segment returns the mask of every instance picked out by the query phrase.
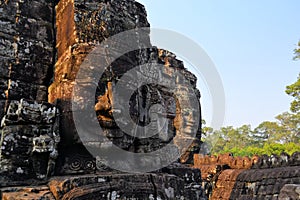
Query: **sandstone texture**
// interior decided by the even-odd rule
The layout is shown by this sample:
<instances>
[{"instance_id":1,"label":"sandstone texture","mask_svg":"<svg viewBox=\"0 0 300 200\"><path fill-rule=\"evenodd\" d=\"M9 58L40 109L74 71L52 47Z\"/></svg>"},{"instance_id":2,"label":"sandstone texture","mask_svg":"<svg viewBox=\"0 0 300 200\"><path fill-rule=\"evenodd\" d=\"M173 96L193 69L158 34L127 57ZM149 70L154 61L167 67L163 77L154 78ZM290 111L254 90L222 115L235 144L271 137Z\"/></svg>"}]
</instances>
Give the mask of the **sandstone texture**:
<instances>
[{"instance_id":1,"label":"sandstone texture","mask_svg":"<svg viewBox=\"0 0 300 200\"><path fill-rule=\"evenodd\" d=\"M280 155L262 156L261 157L255 156L251 158L247 157L235 157L230 154L219 155L218 157L214 156L194 155L194 168L201 168L202 177L203 181L202 186L207 197L211 199L230 199L234 200L239 199L243 200L246 199L298 199L299 197L295 198L296 192L296 185L300 183L299 156L299 151L290 156L284 152Z\"/></svg>"},{"instance_id":2,"label":"sandstone texture","mask_svg":"<svg viewBox=\"0 0 300 200\"><path fill-rule=\"evenodd\" d=\"M10 0L0 2L0 114L1 122L0 159L0 195L2 199L202 199L206 199L201 188L201 171L187 166L193 162L193 154L199 151L201 134L200 97L200 93L196 88L197 77L185 69L183 63L171 52L152 46L150 42L149 31L136 32L138 39L133 41L139 48L120 56L106 68L97 83L97 90L92 92L86 100L94 104L94 114L103 131L106 141L91 140L100 133L94 132L87 123L85 138L79 138L73 118L74 112L81 112L85 106L72 108L72 100L76 83L85 86L78 94L89 93L92 83L86 79L78 79L78 72L82 64L89 54L105 39L124 31L149 26L144 6L134 0L108 0L94 1L90 0L32 1ZM154 172L139 174L122 173L106 165L105 158L92 156L87 149L87 145L102 146L108 142L123 150L134 153L151 153L171 143L174 151L168 152L170 155L177 151L182 139L192 141L181 158L172 164ZM149 138L140 138L127 134L117 123L114 117L124 102L129 103L130 116L134 122L142 126L147 125L153 119L149 111L154 104L161 104L164 109L163 117L165 121L157 121L158 125L166 123L162 131ZM180 84L175 94L158 83L147 84L133 91L132 98L128 102L113 93L117 84L132 87L133 82L149 78L155 73L152 66L160 64L163 68L159 75L162 81L167 80L174 84ZM121 78L130 70L139 66L135 76L127 76L132 82L122 82ZM184 81L175 82L177 73L182 74ZM122 38L116 45L126 45L126 38ZM179 102L175 95L181 95L183 100ZM196 96L196 101L189 100L191 95ZM165 157L159 157L158 163L163 161ZM109 55L103 54L103 58L110 59ZM87 114L82 120L89 119ZM177 135L176 141L171 140ZM87 137L89 143L84 143ZM132 161L132 165L138 164Z\"/></svg>"},{"instance_id":3,"label":"sandstone texture","mask_svg":"<svg viewBox=\"0 0 300 200\"><path fill-rule=\"evenodd\" d=\"M62 113L60 128L62 140L60 148L73 150L62 152L59 157L59 162L62 166L59 170L59 174L75 174L82 171L91 172L96 169L103 170L96 160L83 150L82 140L89 141L84 145L101 146L111 143L124 150L136 153L146 153L155 151L169 144L175 135L193 140L192 144L187 153L181 159L181 163L193 163L193 151L198 152L200 144L200 112L193 108L199 103L200 93L196 88L196 77L184 68L183 62L177 59L175 55L170 52L151 46L149 32L135 32L138 36L133 42L137 42L138 49L121 56L104 69L98 85L95 97L92 90L89 98L81 102L95 101L95 110L104 135L109 140L96 142L93 138L97 133L90 131L89 120L87 120L85 139L78 136L73 119L73 112L82 112L84 105L79 105L78 111L71 107L72 95L75 84L83 85L82 94L87 95L93 86L84 79L80 79L77 74L84 60L93 49L106 38L125 31L149 26L144 6L134 1L76 1L60 0L56 7L56 24L57 34L56 43L58 59L55 66L54 82L49 88L49 102L56 102ZM182 96L184 104L179 107L173 93L158 84L151 84L145 85L135 90L130 101L123 100L121 95L117 96L112 94L117 84L123 86L125 90L132 87L130 81L122 82L121 78L129 70L138 68L136 74L128 79L134 82L144 79L150 78L155 71L151 71L152 64L160 64L166 68L158 76L175 81L175 74L180 73L186 78L187 83L182 82L180 89L177 93ZM142 139L128 134L118 126L114 118L120 110L130 109L130 116L134 122L142 126L147 124L152 120L148 110L155 104L160 104L166 109L165 114L167 124L164 130L150 138ZM92 162L93 169L85 170L81 167L73 167L76 162L83 159L87 162ZM197 102L189 101L190 93L198 97ZM125 41L118 41L117 46L124 45ZM105 55L105 61L110 59L109 55ZM177 140L173 143L175 149L176 147ZM128 121L122 122L125 127ZM194 139L190 130L195 133ZM134 166L137 163L128 163ZM148 63L152 63L145 67L144 65ZM130 107L126 108L129 102Z\"/></svg>"},{"instance_id":4,"label":"sandstone texture","mask_svg":"<svg viewBox=\"0 0 300 200\"><path fill-rule=\"evenodd\" d=\"M53 12L54 5L52 1L0 1L0 87L0 110L5 110L9 104L4 101L19 100L22 98L33 100L47 101L47 88L52 77L55 50L53 44L54 37L53 20L54 13ZM3 112L0 117L3 118Z\"/></svg>"},{"instance_id":5,"label":"sandstone texture","mask_svg":"<svg viewBox=\"0 0 300 200\"><path fill-rule=\"evenodd\" d=\"M50 179L47 185L32 187L13 187L0 189L2 193L2 199L8 200L13 199L23 200L36 199L44 199L48 200L63 199L206 199L199 196L202 196L200 189L201 185L190 184L194 182L199 181L200 175L199 171L187 169L177 169L177 174L172 175L165 173L132 174L120 174L116 173L112 174L99 174L63 177L54 177ZM180 176L179 171L183 173L187 173L190 175L184 176Z\"/></svg>"},{"instance_id":6,"label":"sandstone texture","mask_svg":"<svg viewBox=\"0 0 300 200\"><path fill-rule=\"evenodd\" d=\"M9 106L5 116L3 117L1 125L1 139L0 143L1 147L0 152L0 186L9 186L23 184L30 184L35 182L35 180L44 180L49 177L54 175L55 165L56 159L58 155L58 151L57 146L60 141L59 126L59 113L55 106L48 103L39 103L35 101L30 101L22 99L19 101L12 101Z\"/></svg>"},{"instance_id":7,"label":"sandstone texture","mask_svg":"<svg viewBox=\"0 0 300 200\"><path fill-rule=\"evenodd\" d=\"M279 199L287 200L288 199L300 199L300 185L298 184L299 185L293 184L286 184L281 190L279 195Z\"/></svg>"},{"instance_id":8,"label":"sandstone texture","mask_svg":"<svg viewBox=\"0 0 300 200\"><path fill-rule=\"evenodd\" d=\"M200 147L201 131L200 93L196 86L197 79L172 52L152 46L148 28L138 32L137 28L150 27L144 6L133 0L61 0L57 1L43 0L0 0L0 196L2 200L18 200L41 199L49 200L68 199L133 199L185 199L189 200L222 199L299 199L300 169L300 153L253 157L235 157L230 154L216 156L198 155ZM182 155L171 164L147 173L121 172L116 166L121 163L109 163L110 157L117 157L112 150L112 146L133 154L146 154L156 152L157 159L152 165L159 165L173 156ZM122 37L97 50L101 62L96 64L88 57L99 45L116 35L129 30L136 34L132 37ZM131 121L140 126L152 125L145 133L157 133L147 138L137 137L138 130L129 127L130 132L124 130ZM137 160L120 156L123 164L130 167L143 166L147 169L150 159L146 155L144 160ZM118 56L118 50L128 46L134 46L138 48ZM137 84L154 77L156 81L135 88ZM76 114L81 113L80 121L84 121L84 126L77 127ZM101 151L103 156L91 155L91 148ZM128 101L122 92L127 90L133 91ZM159 150L167 146L172 146L169 152L161 154ZM178 86L175 91L161 84L162 83ZM101 132L95 130L92 123L94 119L97 123L97 127L101 127ZM85 112L88 106L92 104L92 112ZM128 109L130 115L121 117ZM179 148L190 141L184 150ZM157 65L161 66L161 70L155 71ZM98 79L93 79L94 75L99 73ZM115 92L119 86L121 93ZM154 132L159 126L160 132ZM134 73L127 72L135 69Z\"/></svg>"}]
</instances>

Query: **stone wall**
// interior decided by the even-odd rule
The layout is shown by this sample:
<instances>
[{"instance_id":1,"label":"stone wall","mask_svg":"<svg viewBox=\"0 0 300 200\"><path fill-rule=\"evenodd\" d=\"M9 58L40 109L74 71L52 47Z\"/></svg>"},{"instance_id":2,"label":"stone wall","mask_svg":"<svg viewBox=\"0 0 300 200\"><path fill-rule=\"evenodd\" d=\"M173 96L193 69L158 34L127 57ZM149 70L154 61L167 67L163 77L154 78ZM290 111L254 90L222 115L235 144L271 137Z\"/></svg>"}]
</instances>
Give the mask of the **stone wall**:
<instances>
[{"instance_id":1,"label":"stone wall","mask_svg":"<svg viewBox=\"0 0 300 200\"><path fill-rule=\"evenodd\" d=\"M283 187L287 184L300 184L300 173L299 166L294 166L290 167L281 167L269 169L252 169L241 172L239 176L236 178L236 182L231 193L230 199L257 199L261 200L266 199L279 199L280 192Z\"/></svg>"},{"instance_id":2,"label":"stone wall","mask_svg":"<svg viewBox=\"0 0 300 200\"><path fill-rule=\"evenodd\" d=\"M159 199L191 199L200 200L205 198L199 198L202 196L200 188L200 185L190 184L199 181L200 173L194 170L194 173L188 173L188 175L180 176L177 172L177 176L166 174L151 173L147 174L118 174L86 175L67 177L55 177L51 179L47 185L32 187L22 187L0 188L2 192L2 199L7 200L16 199L20 200L41 199L53 200L56 199L113 199ZM187 173L183 168L182 174Z\"/></svg>"},{"instance_id":3,"label":"stone wall","mask_svg":"<svg viewBox=\"0 0 300 200\"><path fill-rule=\"evenodd\" d=\"M0 1L0 117L2 121L0 128L1 135L0 144L0 186L13 185L27 182L31 183L34 179L41 180L53 174L55 165L55 159L57 155L56 146L59 141L57 110L54 106L47 103L48 90L53 74L53 65L55 61L54 30L53 24L54 18L54 3L51 1L32 1L11 0L7 1Z\"/></svg>"},{"instance_id":4,"label":"stone wall","mask_svg":"<svg viewBox=\"0 0 300 200\"><path fill-rule=\"evenodd\" d=\"M286 184L281 190L279 195L279 199L299 199L300 195L300 185L298 184Z\"/></svg>"},{"instance_id":5,"label":"stone wall","mask_svg":"<svg viewBox=\"0 0 300 200\"><path fill-rule=\"evenodd\" d=\"M207 196L211 199L267 199L279 199L280 196L287 196L287 193L295 195L296 192L292 189L285 191L288 184L300 184L300 171L299 169L300 153L297 152L290 156L284 152L280 155L262 156L255 156L250 159L249 157L234 157L230 154L219 155L218 157L214 156L194 155L195 163L194 167L201 169L203 182L202 186Z\"/></svg>"},{"instance_id":6,"label":"stone wall","mask_svg":"<svg viewBox=\"0 0 300 200\"><path fill-rule=\"evenodd\" d=\"M252 158L246 157L248 156L242 157L235 157L231 155L233 154L227 153L229 154L224 154L216 156L212 155L213 156L199 154L195 154L194 157L194 167L202 169L201 170L203 179L207 179L210 174L215 174L218 167L218 166L229 169L250 169L253 165L257 163L259 158L258 156L253 156Z\"/></svg>"},{"instance_id":7,"label":"stone wall","mask_svg":"<svg viewBox=\"0 0 300 200\"><path fill-rule=\"evenodd\" d=\"M55 50L53 44L54 39L53 20L53 11L54 5L52 1L31 1L11 0L9 1L0 1L0 87L0 117L3 118L3 113L11 100L19 100L22 98L33 100L47 101L47 88L51 81Z\"/></svg>"},{"instance_id":8,"label":"stone wall","mask_svg":"<svg viewBox=\"0 0 300 200\"><path fill-rule=\"evenodd\" d=\"M19 101L12 101L9 106L7 111L1 123L0 158L0 186L25 185L34 183L36 180L43 181L54 175L54 171L57 157L58 155L57 146L60 141L59 126L59 112L54 106L48 103L42 103L22 99Z\"/></svg>"}]
</instances>

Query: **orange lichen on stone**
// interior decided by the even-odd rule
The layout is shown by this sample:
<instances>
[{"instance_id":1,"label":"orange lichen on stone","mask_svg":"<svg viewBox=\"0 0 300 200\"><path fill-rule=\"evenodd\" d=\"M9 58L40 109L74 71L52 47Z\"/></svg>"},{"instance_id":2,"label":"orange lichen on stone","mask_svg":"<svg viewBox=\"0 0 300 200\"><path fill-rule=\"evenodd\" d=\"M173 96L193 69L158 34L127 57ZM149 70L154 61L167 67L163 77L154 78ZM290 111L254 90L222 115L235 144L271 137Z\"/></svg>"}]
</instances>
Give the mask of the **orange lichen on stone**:
<instances>
[{"instance_id":1,"label":"orange lichen on stone","mask_svg":"<svg viewBox=\"0 0 300 200\"><path fill-rule=\"evenodd\" d=\"M56 5L56 20L57 34L57 38L59 39L56 45L58 56L59 57L71 46L75 43L76 39L75 25L74 18L74 4L72 0L66 0L62 1L58 1L60 2Z\"/></svg>"},{"instance_id":2,"label":"orange lichen on stone","mask_svg":"<svg viewBox=\"0 0 300 200\"><path fill-rule=\"evenodd\" d=\"M234 158L231 153L225 153L227 154L222 154L218 155L217 159L217 163L220 164L225 164L229 165L232 161L233 163Z\"/></svg>"},{"instance_id":3,"label":"orange lichen on stone","mask_svg":"<svg viewBox=\"0 0 300 200\"><path fill-rule=\"evenodd\" d=\"M98 96L98 101L95 106L95 111L97 112L101 112L102 114L98 116L100 120L105 120L103 121L111 120L113 119L112 112L113 99L112 88L112 82L108 82L107 84L107 88L104 95Z\"/></svg>"},{"instance_id":4,"label":"orange lichen on stone","mask_svg":"<svg viewBox=\"0 0 300 200\"><path fill-rule=\"evenodd\" d=\"M245 170L234 169L230 169L232 170L226 170L222 172L219 176L214 189L212 193L211 199L217 200L218 199L230 199L231 193L233 189L236 182L236 180L240 173L244 171Z\"/></svg>"},{"instance_id":5,"label":"orange lichen on stone","mask_svg":"<svg viewBox=\"0 0 300 200\"><path fill-rule=\"evenodd\" d=\"M32 187L15 188L11 188L11 190L15 190L13 192L9 191L6 191L2 192L2 200L16 200L14 199L20 200L24 200L43 199L53 200L55 199L50 191L48 187L44 186L46 187L38 187L30 188Z\"/></svg>"},{"instance_id":6,"label":"orange lichen on stone","mask_svg":"<svg viewBox=\"0 0 300 200\"><path fill-rule=\"evenodd\" d=\"M248 169L252 167L252 165L256 163L258 159L257 155L250 159L250 158L246 156L244 157L234 157L230 154L222 154L217 157L213 155L213 156L199 154L195 154L194 157L194 167L198 167L204 165L213 165L217 164L222 165L228 165L230 168L235 169Z\"/></svg>"},{"instance_id":7,"label":"orange lichen on stone","mask_svg":"<svg viewBox=\"0 0 300 200\"><path fill-rule=\"evenodd\" d=\"M251 164L254 165L258 163L259 157L260 156L254 155L251 159Z\"/></svg>"},{"instance_id":8,"label":"orange lichen on stone","mask_svg":"<svg viewBox=\"0 0 300 200\"><path fill-rule=\"evenodd\" d=\"M215 174L215 172L214 172L218 165L219 166L228 166L225 168L236 169L250 169L256 161L259 158L255 157L254 156L251 160L248 156L242 157L233 157L232 154L228 153L226 154L222 154L217 156L217 157L213 155L212 156L199 154L195 154L194 157L194 168L198 168L201 169L203 179L207 179L209 174Z\"/></svg>"}]
</instances>

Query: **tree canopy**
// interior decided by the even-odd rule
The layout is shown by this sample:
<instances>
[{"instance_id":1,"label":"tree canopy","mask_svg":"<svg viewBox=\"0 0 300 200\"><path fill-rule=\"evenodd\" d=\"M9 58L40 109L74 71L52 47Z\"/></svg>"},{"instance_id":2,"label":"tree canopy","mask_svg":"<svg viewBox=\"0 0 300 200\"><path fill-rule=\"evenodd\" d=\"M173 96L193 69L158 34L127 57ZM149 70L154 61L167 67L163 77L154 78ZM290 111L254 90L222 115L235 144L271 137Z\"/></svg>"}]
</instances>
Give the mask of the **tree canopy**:
<instances>
[{"instance_id":1,"label":"tree canopy","mask_svg":"<svg viewBox=\"0 0 300 200\"><path fill-rule=\"evenodd\" d=\"M294 58L295 60L300 59L300 42L299 40L298 45L295 49L294 51L295 57Z\"/></svg>"},{"instance_id":2,"label":"tree canopy","mask_svg":"<svg viewBox=\"0 0 300 200\"><path fill-rule=\"evenodd\" d=\"M263 122L253 129L251 129L250 125L244 125L235 129L233 126L223 127L219 130L211 131L206 133L203 137L203 142L207 145L210 150L210 154L216 155L226 153L232 153L236 156L248 156L268 154L269 155L274 153L277 154L284 152L291 154L297 151L300 151L300 120L299 115L286 112L281 114L276 117L276 121L267 121ZM212 128L204 127L205 130Z\"/></svg>"},{"instance_id":3,"label":"tree canopy","mask_svg":"<svg viewBox=\"0 0 300 200\"><path fill-rule=\"evenodd\" d=\"M299 74L296 82L286 87L286 93L294 98L294 99L291 103L290 110L295 113L300 112L300 74ZM300 51L299 53L299 59L300 57Z\"/></svg>"}]
</instances>

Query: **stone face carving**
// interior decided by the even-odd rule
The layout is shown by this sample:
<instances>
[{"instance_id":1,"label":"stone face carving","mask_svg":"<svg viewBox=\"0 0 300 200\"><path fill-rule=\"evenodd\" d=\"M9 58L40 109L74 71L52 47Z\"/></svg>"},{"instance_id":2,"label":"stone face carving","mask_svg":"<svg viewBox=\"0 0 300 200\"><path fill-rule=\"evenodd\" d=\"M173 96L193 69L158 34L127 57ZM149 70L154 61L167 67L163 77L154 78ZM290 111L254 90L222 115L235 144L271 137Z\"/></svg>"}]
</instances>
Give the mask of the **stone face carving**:
<instances>
[{"instance_id":1,"label":"stone face carving","mask_svg":"<svg viewBox=\"0 0 300 200\"><path fill-rule=\"evenodd\" d=\"M33 101L27 101L23 99L19 101L14 101L10 103L8 110L2 121L1 125L0 156L0 181L0 186L13 185L21 181L29 183L31 179L38 179L42 180L53 175L55 167L55 162L58 155L58 151L57 146L60 141L59 126L59 114L57 109L52 105L48 103L40 103Z\"/></svg>"},{"instance_id":2,"label":"stone face carving","mask_svg":"<svg viewBox=\"0 0 300 200\"><path fill-rule=\"evenodd\" d=\"M62 138L62 148L67 148L82 149L81 141L76 133L75 127L72 120L72 113L70 101L75 78L80 65L88 53L92 50L94 45L115 34L132 28L149 26L146 17L146 13L143 6L134 1L120 1L116 2L112 1L74 1L62 0L57 4L56 9L57 44L58 58L55 69L55 80L49 89L49 102L57 101L58 106L62 112L61 126ZM113 131L105 130L109 136L118 135L119 145L127 146L127 139L119 136L124 134L116 129L116 125L110 118L108 114L111 106L109 100L102 97L98 97L100 103L96 104L101 106L96 111L103 110L103 107L108 106L106 109L107 113L99 116L100 124L111 127ZM62 163L71 161L73 156L71 151L69 156L67 152L62 154L60 159ZM90 157L87 151L76 152L79 157ZM138 56L134 55L133 60L137 60ZM92 158L91 161L96 162ZM105 86L107 89L108 84ZM72 165L70 163L66 165Z\"/></svg>"},{"instance_id":3,"label":"stone face carving","mask_svg":"<svg viewBox=\"0 0 300 200\"><path fill-rule=\"evenodd\" d=\"M200 171L180 164L174 164L155 173L143 174L121 174L105 166L105 159L91 156L81 142L72 119L71 98L75 78L80 65L95 46L106 38L124 31L140 27L149 27L146 12L142 5L132 0L109 1L105 0L97 1L88 0L34 1L9 0L0 2L0 114L1 122L0 161L0 196L4 199L18 198L23 199L65 199L74 198L78 199L107 197L113 199L133 198L138 199L205 199L200 186L201 180ZM137 153L154 151L169 143L176 133L186 138L194 131L196 136L192 145L181 159L181 163L192 163L192 153L199 150L200 128L194 130L190 123L200 124L201 119L196 120L197 113L192 109L192 103L188 101L189 94L194 92L199 99L201 94L196 88L196 77L184 68L183 63L170 52L151 46L148 32L140 35L144 42L137 41L141 49L122 56L110 65L111 70L106 70L99 82L95 97L95 112L105 135L112 142L124 150ZM180 108L174 95L159 85L150 84L137 89L130 102L130 113L133 120L142 125L148 124L154 114L163 114L168 123L166 127L163 120L158 119L157 125L163 127L160 133L148 139L138 139L127 134L118 127L112 115L116 110L115 97L112 92L117 81L127 70L152 61L166 67L162 75L172 77L175 71L181 73L192 87L182 84L179 92L184 98L184 103ZM8 186L47 184L49 186L34 187L1 188ZM151 110L153 104L162 104L167 113L163 113L159 110ZM134 78L140 79L149 68L139 70L140 75ZM56 106L44 102L48 100ZM181 140L176 140L174 144L179 144ZM93 175L77 176L80 174L91 174ZM52 176L65 175L65 178ZM152 47L143 49L146 45ZM71 182L75 184L67 186Z\"/></svg>"},{"instance_id":4,"label":"stone face carving","mask_svg":"<svg viewBox=\"0 0 300 200\"><path fill-rule=\"evenodd\" d=\"M190 136L192 131L197 133L193 143L181 160L182 163L192 163L193 159L193 152L199 151L201 134L200 129L194 130L189 124L201 124L196 119L199 114L193 111L194 104L189 101L189 93L196 93L199 99L201 94L196 88L196 77L184 68L183 62L177 59L175 55L168 51L153 47L149 49L143 49L127 53L119 58L111 64L108 69L104 71L103 75L99 81L98 88L96 92L95 107L99 122L106 137L114 144L127 151L136 152L152 152L168 144L173 137L181 134L182 138ZM77 134L72 119L71 101L72 91L77 73L81 64L87 55L92 51L93 47L107 38L118 33L135 28L144 27L150 27L147 19L147 15L143 6L135 1L80 1L60 0L56 7L57 46L58 58L55 68L55 79L49 89L49 102L56 102L62 113L61 124L60 128L62 135L62 149L70 148L74 149L79 148L83 148L80 139ZM116 125L113 115L119 105L116 105L116 99L120 101L120 97L113 97L112 92L119 79L130 69L149 62L164 65L166 69L162 76L172 76L172 73L178 72L184 75L192 86L190 89L187 85L181 85L181 91L177 91L185 98L185 105L179 108L173 94L158 85L145 85L134 93L131 99L130 106L130 113L132 118L137 124L146 125L151 119L149 112L150 107L155 104L162 104L167 110L166 118L168 122L161 134L147 139L139 139L127 134ZM61 154L59 159L64 166L70 166L73 155L66 152ZM145 39L138 45L142 48L144 46L151 46L148 32L141 36ZM88 153L77 152L79 157L89 157ZM145 77L144 69L141 69L140 74ZM139 80L138 75L131 80ZM174 142L180 145L180 140ZM124 86L129 84L124 82ZM152 70L148 70L146 74ZM74 173L79 172L75 170Z\"/></svg>"},{"instance_id":5,"label":"stone face carving","mask_svg":"<svg viewBox=\"0 0 300 200\"><path fill-rule=\"evenodd\" d=\"M105 158L91 156L78 137L72 117L71 100L75 77L82 62L95 46L106 38L123 31L141 27L149 27L145 10L142 5L132 0L102 0L98 1L88 0L62 0L58 1L38 0L0 0L0 117L2 121L0 129L0 198L5 199L89 199L206 199L201 186L201 175L199 170L175 163L156 172L144 174L127 174L118 172L107 167ZM135 153L155 151L168 143L174 135L181 135L180 139L173 142L178 146L181 139L187 139L192 132L197 133L192 144L180 159L181 163L193 163L193 154L199 152L201 135L200 128L196 130L188 124L195 123L197 114L188 100L189 94L194 93L200 98L200 93L196 88L196 77L184 68L182 61L178 60L174 54L166 50L153 47L134 51L122 56L110 65L110 70L106 70L98 84L98 89L95 95L95 112L105 135L109 141L123 149ZM245 199L276 199L298 194L299 185L285 185L289 184L299 184L299 152L290 156L284 153L279 156L244 158L233 158L230 154L217 157L202 156L195 159L195 166L203 170L204 187L209 195L213 189L212 198ZM112 92L119 79L126 71L148 62L157 63L164 66L163 76L172 77L175 72L181 72L192 87L182 84L177 92L184 97L181 108L173 94L157 84L149 84L137 89L132 96L130 103L130 116L136 123L144 125L150 122L153 112L147 112L155 104L161 104L165 109L165 113L155 109L154 114L163 114L167 122L160 134L146 139L138 139L127 134L117 126L112 113L117 112L116 99ZM147 32L141 36L144 40L138 47L152 46ZM141 68L139 74L152 71ZM51 102L55 102L56 106L45 102L47 98ZM158 126L162 125L163 121L158 120ZM139 80L141 75L131 78Z\"/></svg>"}]
</instances>

